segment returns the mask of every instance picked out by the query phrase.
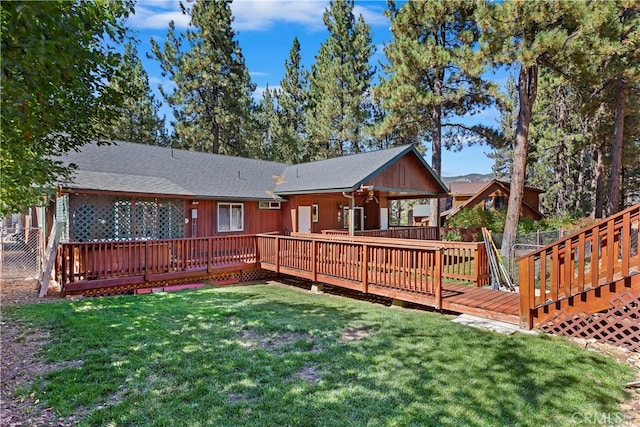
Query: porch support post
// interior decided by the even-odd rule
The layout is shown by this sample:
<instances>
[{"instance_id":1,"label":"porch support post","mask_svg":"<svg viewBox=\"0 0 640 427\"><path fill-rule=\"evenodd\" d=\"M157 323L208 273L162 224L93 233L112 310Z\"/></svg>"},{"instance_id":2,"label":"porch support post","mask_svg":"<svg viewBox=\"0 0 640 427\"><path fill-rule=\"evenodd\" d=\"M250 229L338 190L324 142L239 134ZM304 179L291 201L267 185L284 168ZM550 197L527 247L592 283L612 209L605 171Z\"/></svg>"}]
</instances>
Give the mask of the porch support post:
<instances>
[{"instance_id":1,"label":"porch support post","mask_svg":"<svg viewBox=\"0 0 640 427\"><path fill-rule=\"evenodd\" d=\"M354 236L355 225L354 220L355 222L355 198L352 193L350 199L349 220L349 236Z\"/></svg>"},{"instance_id":2,"label":"porch support post","mask_svg":"<svg viewBox=\"0 0 640 427\"><path fill-rule=\"evenodd\" d=\"M436 200L436 216L435 214L436 221L436 225L435 223L436 229L436 240L440 241L440 196L438 196Z\"/></svg>"}]
</instances>

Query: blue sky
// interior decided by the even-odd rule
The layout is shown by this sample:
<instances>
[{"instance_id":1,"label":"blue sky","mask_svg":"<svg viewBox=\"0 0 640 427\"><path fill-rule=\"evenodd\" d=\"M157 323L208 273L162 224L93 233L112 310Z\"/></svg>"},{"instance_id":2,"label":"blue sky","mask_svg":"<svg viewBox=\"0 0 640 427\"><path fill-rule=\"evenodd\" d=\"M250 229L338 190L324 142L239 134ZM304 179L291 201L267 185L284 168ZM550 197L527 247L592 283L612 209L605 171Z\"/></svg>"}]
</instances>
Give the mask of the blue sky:
<instances>
[{"instance_id":1,"label":"blue sky","mask_svg":"<svg viewBox=\"0 0 640 427\"><path fill-rule=\"evenodd\" d=\"M258 86L254 97L259 99L265 87L278 87L284 73L284 61L288 59L293 39L296 35L300 41L303 64L307 70L313 62L321 44L326 38L328 33L321 18L329 0L307 0L295 1L273 0L233 0L232 9L235 19L233 26L253 82ZM161 83L165 89L171 88L173 82L161 76L159 63L145 56L150 50L150 39L154 38L161 46L164 41L170 20L174 20L177 30L187 29L189 18L181 13L178 0L137 0L136 13L128 19L134 36L139 42L138 51L157 98L162 99L156 87ZM490 173L493 161L484 154L491 152L490 147L475 145L458 152L443 151L442 160L442 175L451 176L472 173ZM379 62L384 60L383 45L390 41L389 20L382 14L386 7L386 0L355 1L355 15L362 14L365 20L371 27L373 40L377 50L371 61L380 69ZM489 125L495 125L498 116L497 112L490 110L475 118ZM171 110L165 106L161 111L169 119L173 118ZM430 152L425 158L430 162Z\"/></svg>"}]
</instances>

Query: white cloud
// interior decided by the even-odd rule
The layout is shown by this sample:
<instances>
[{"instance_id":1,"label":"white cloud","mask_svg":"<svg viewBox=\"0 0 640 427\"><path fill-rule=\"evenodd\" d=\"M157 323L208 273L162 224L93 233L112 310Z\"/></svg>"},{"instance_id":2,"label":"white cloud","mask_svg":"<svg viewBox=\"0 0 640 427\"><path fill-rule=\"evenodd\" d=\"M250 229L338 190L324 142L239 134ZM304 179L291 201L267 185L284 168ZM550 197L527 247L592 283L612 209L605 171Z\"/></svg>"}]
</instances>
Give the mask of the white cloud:
<instances>
[{"instance_id":1,"label":"white cloud","mask_svg":"<svg viewBox=\"0 0 640 427\"><path fill-rule=\"evenodd\" d=\"M250 75L253 77L264 77L269 76L269 73L265 72L256 71L254 72L250 72Z\"/></svg>"},{"instance_id":2,"label":"white cloud","mask_svg":"<svg viewBox=\"0 0 640 427\"><path fill-rule=\"evenodd\" d=\"M390 22L389 18L385 17L383 13L384 8L369 8L359 5L354 5L354 14L357 18L361 14L363 17L365 22L372 27L377 26L390 26Z\"/></svg>"},{"instance_id":3,"label":"white cloud","mask_svg":"<svg viewBox=\"0 0 640 427\"><path fill-rule=\"evenodd\" d=\"M174 20L176 28L186 28L190 21L190 17L183 14L180 8L179 1L172 0L164 1L159 1L141 0L136 3L135 10L135 14L129 18L129 24L136 29L167 29L170 21Z\"/></svg>"},{"instance_id":4,"label":"white cloud","mask_svg":"<svg viewBox=\"0 0 640 427\"><path fill-rule=\"evenodd\" d=\"M234 29L238 30L253 31L261 31L270 29L279 23L294 23L304 25L310 30L315 31L320 30L324 28L322 17L324 11L328 4L328 1L291 1L265 0L261 1L253 0L237 0L232 3L232 9L235 20L233 24Z\"/></svg>"},{"instance_id":5,"label":"white cloud","mask_svg":"<svg viewBox=\"0 0 640 427\"><path fill-rule=\"evenodd\" d=\"M280 24L287 23L303 25L310 31L319 31L325 28L322 18L324 12L328 4L328 0L311 0L299 1L277 0L236 0L231 5L234 18L233 26L235 30L248 31L263 31L271 29ZM190 20L189 16L182 14L178 0L141 0L136 3L135 14L129 18L129 24L135 29L167 29L169 21L173 20L177 28L186 28ZM362 14L366 22L371 26L384 25L389 25L389 19L383 16L381 7L375 1L376 7L357 5L353 8L356 16Z\"/></svg>"}]
</instances>

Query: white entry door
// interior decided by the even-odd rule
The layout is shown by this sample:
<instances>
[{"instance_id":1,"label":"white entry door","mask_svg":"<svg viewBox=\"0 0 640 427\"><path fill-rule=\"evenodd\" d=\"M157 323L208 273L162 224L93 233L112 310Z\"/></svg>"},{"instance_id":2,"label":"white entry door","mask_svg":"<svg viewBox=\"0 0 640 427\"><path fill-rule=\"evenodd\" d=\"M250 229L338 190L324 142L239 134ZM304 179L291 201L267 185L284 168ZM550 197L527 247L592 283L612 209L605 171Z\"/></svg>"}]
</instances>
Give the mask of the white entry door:
<instances>
[{"instance_id":1,"label":"white entry door","mask_svg":"<svg viewBox=\"0 0 640 427\"><path fill-rule=\"evenodd\" d=\"M303 233L311 233L311 206L298 206L298 232Z\"/></svg>"}]
</instances>

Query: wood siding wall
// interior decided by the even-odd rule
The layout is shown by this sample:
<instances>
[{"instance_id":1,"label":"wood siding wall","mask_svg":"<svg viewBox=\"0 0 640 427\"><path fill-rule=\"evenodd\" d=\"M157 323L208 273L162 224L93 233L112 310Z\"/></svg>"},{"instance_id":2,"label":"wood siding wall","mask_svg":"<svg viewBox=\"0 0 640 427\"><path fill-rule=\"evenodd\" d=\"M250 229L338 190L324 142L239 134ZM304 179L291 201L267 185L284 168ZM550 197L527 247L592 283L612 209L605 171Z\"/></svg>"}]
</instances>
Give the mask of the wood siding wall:
<instances>
[{"instance_id":1,"label":"wood siding wall","mask_svg":"<svg viewBox=\"0 0 640 427\"><path fill-rule=\"evenodd\" d=\"M277 231L282 232L282 221L284 213L288 211L286 202L281 204L281 209L258 209L258 202L252 201L242 201L232 202L212 200L199 200L197 205L193 205L191 200L185 200L185 218L190 221L185 224L185 237L197 237L224 236L242 234L254 234ZM241 232L218 232L217 227L217 211L218 203L240 203L244 205L244 230ZM194 228L194 222L191 217L191 209L197 209L197 217Z\"/></svg>"}]
</instances>

